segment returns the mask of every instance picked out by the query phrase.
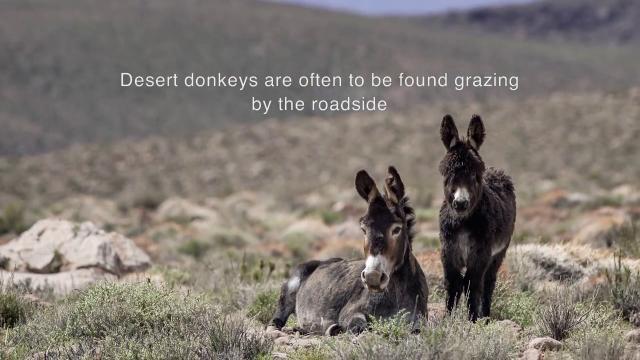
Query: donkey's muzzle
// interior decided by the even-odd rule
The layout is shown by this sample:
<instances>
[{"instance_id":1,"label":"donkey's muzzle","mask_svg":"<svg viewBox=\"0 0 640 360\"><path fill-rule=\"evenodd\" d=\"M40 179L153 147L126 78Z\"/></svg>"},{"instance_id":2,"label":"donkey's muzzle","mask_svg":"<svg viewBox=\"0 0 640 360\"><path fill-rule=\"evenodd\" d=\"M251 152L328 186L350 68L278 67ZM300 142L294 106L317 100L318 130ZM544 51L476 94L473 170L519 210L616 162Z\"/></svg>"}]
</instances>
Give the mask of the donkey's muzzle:
<instances>
[{"instance_id":1,"label":"donkey's muzzle","mask_svg":"<svg viewBox=\"0 0 640 360\"><path fill-rule=\"evenodd\" d=\"M386 285L388 279L387 275L380 271L375 270L371 271L363 270L361 274L361 279L366 286L369 290L378 291L382 291Z\"/></svg>"},{"instance_id":2,"label":"donkey's muzzle","mask_svg":"<svg viewBox=\"0 0 640 360\"><path fill-rule=\"evenodd\" d=\"M455 199L452 204L453 208L458 212L463 212L467 210L469 206L469 201L467 200L461 200Z\"/></svg>"}]
</instances>

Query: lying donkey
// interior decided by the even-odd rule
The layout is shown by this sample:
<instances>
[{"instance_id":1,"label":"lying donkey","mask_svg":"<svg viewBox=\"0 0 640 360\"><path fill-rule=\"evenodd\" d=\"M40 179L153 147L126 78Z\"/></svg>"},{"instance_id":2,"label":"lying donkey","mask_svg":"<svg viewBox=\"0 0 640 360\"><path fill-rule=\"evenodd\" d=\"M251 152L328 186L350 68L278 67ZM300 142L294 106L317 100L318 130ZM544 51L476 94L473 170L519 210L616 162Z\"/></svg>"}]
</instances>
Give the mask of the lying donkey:
<instances>
[{"instance_id":1,"label":"lying donkey","mask_svg":"<svg viewBox=\"0 0 640 360\"><path fill-rule=\"evenodd\" d=\"M516 214L514 187L510 177L501 170L490 168L485 171L485 165L478 151L484 140L485 130L481 118L475 114L471 119L466 138L460 139L453 117L446 115L441 123L441 139L447 151L440 164L439 169L444 178L444 199L440 212L440 222L441 256L443 265L447 295L446 305L450 312L463 294L467 294L470 319L474 321L480 316L490 316L490 308L498 270L504 258L513 233Z\"/></svg>"},{"instance_id":2,"label":"lying donkey","mask_svg":"<svg viewBox=\"0 0 640 360\"><path fill-rule=\"evenodd\" d=\"M414 211L409 205L400 176L394 167L389 167L385 185L385 195L380 194L373 179L363 170L356 175L355 186L360 196L368 202L368 212L359 220L364 234L364 249L367 260L346 260L335 258L324 261L310 261L302 264L293 269L290 277L282 286L277 310L271 324L280 330L290 315L295 311L299 328L304 332L321 333L332 336L344 331L358 333L366 329L368 316L383 317L393 316L403 309L410 313L415 327L419 318L426 318L428 293L426 278L412 251L412 232L415 221Z\"/></svg>"}]
</instances>

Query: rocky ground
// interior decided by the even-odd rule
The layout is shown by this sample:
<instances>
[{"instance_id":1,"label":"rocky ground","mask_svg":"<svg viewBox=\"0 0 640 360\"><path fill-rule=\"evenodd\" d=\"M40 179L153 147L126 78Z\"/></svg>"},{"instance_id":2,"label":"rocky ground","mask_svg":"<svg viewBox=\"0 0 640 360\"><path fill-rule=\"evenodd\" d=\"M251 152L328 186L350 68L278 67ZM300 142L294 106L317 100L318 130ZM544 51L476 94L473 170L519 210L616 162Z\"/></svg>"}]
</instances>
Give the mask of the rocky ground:
<instances>
[{"instance_id":1,"label":"rocky ground","mask_svg":"<svg viewBox=\"0 0 640 360\"><path fill-rule=\"evenodd\" d=\"M135 286L150 286L176 296L202 296L203 306L212 306L222 316L235 316L269 346L265 347L273 358L333 358L368 357L366 350L374 342L380 353L422 358L446 345L452 350L441 358L467 358L480 357L537 359L559 357L599 359L603 349L619 357L639 358L640 295L639 287L640 255L637 226L640 215L640 190L630 183L595 196L554 187L519 204L517 230L501 273L491 321L487 324L468 325L463 315L444 317L442 274L438 251L437 198L429 204L416 206L419 228L413 249L428 277L430 288L430 316L421 335L409 335L401 321L375 322L371 330L359 336L342 335L334 339L294 333L295 318L282 332L265 328L275 306L278 287L292 264L310 258L361 257L361 240L357 219L365 208L350 190L338 191L333 199L310 195L298 206L284 206L266 193L241 192L221 198L191 199L171 197L154 206L123 209L112 200L81 196L63 200L46 210L46 217L18 236L6 234L0 249L1 278L5 294L19 294L19 298L36 307L25 311L5 331L3 338L10 357L52 350L52 339L25 346L24 331L33 333L47 312L64 309L85 294L97 291L94 284L119 282L125 289L103 289L99 291L136 291ZM432 338L444 328L473 333L480 346L492 346L496 352L478 354L459 344ZM108 344L103 336L95 334L60 343L101 352ZM595 333L609 335L599 337L604 343L592 349L588 345ZM498 335L511 339L497 344L489 339ZM569 294L570 303L560 301L558 294ZM0 315L7 317L8 310L0 308Z\"/></svg>"}]
</instances>

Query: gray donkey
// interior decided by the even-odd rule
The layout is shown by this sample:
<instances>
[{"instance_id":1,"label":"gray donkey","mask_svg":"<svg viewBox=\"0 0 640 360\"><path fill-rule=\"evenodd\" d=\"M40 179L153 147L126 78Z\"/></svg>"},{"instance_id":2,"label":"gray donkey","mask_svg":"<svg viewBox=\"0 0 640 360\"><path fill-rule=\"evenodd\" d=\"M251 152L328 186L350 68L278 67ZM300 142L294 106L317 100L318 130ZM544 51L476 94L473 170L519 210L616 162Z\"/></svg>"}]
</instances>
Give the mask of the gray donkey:
<instances>
[{"instance_id":1,"label":"gray donkey","mask_svg":"<svg viewBox=\"0 0 640 360\"><path fill-rule=\"evenodd\" d=\"M478 151L485 139L485 130L482 120L478 115L474 115L471 119L466 138L460 138L454 120L450 115L445 115L441 125L441 139L447 151L440 164L439 169L444 179L444 199L440 212L440 225L441 253L447 294L446 307L450 312L463 294L467 294L470 320L476 321L479 316L490 316L491 301L495 286L497 273L503 261L513 233L516 215L516 206L514 188L511 178L501 170L492 168L485 169L485 165Z\"/></svg>"},{"instance_id":2,"label":"gray donkey","mask_svg":"<svg viewBox=\"0 0 640 360\"><path fill-rule=\"evenodd\" d=\"M368 202L368 211L359 221L364 235L364 249L367 260L346 260L335 258L323 261L310 261L299 265L292 270L291 275L282 287L277 309L271 324L281 330L291 313L296 313L299 330L304 332L321 333L331 336L346 331L358 333L366 329L369 316L390 317L403 310L410 313L415 328L418 319L427 317L428 288L425 276L412 251L412 241L415 216L406 196L404 186L396 169L389 167L384 189L386 194L381 195L373 179L363 170L357 173L355 186L360 196Z\"/></svg>"}]
</instances>

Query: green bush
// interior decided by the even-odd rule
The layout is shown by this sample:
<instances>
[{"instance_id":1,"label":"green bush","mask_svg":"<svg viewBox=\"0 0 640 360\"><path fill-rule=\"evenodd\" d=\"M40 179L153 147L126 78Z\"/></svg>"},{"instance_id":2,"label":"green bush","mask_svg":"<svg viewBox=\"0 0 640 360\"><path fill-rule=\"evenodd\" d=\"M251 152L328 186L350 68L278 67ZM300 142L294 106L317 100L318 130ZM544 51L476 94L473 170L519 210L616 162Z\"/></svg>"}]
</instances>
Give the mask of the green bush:
<instances>
[{"instance_id":1,"label":"green bush","mask_svg":"<svg viewBox=\"0 0 640 360\"><path fill-rule=\"evenodd\" d=\"M0 216L0 234L10 233L19 234L28 229L27 225L24 218L24 208L21 206L13 203L6 206L3 211L2 216Z\"/></svg>"},{"instance_id":2,"label":"green bush","mask_svg":"<svg viewBox=\"0 0 640 360\"><path fill-rule=\"evenodd\" d=\"M210 245L204 242L195 239L191 239L179 247L178 250L180 253L191 256L197 260L201 259L210 249Z\"/></svg>"},{"instance_id":3,"label":"green bush","mask_svg":"<svg viewBox=\"0 0 640 360\"><path fill-rule=\"evenodd\" d=\"M25 321L26 315L30 307L29 303L16 293L12 291L8 291L4 292L0 292L0 328L11 328Z\"/></svg>"},{"instance_id":4,"label":"green bush","mask_svg":"<svg viewBox=\"0 0 640 360\"><path fill-rule=\"evenodd\" d=\"M381 318L371 317L369 320L369 326L371 331L376 334L381 336L389 341L398 342L409 335L411 331L410 318L409 319L410 314L406 311L402 311L397 314L388 318Z\"/></svg>"},{"instance_id":5,"label":"green bush","mask_svg":"<svg viewBox=\"0 0 640 360\"><path fill-rule=\"evenodd\" d=\"M523 327L527 327L533 323L533 317L536 311L538 305L538 301L533 294L527 291L521 291L515 290L513 285L509 282L504 282L498 281L496 287L493 298L491 313L492 317L499 320L510 320L514 321Z\"/></svg>"},{"instance_id":6,"label":"green bush","mask_svg":"<svg viewBox=\"0 0 640 360\"><path fill-rule=\"evenodd\" d=\"M257 294L254 300L249 306L247 310L247 316L255 319L264 324L268 324L271 319L276 311L279 294L278 290L268 290Z\"/></svg>"},{"instance_id":7,"label":"green bush","mask_svg":"<svg viewBox=\"0 0 640 360\"><path fill-rule=\"evenodd\" d=\"M323 221L326 225L332 225L340 222L344 220L344 216L341 213L329 210L325 210L320 212L321 217Z\"/></svg>"},{"instance_id":8,"label":"green bush","mask_svg":"<svg viewBox=\"0 0 640 360\"><path fill-rule=\"evenodd\" d=\"M221 315L218 310L205 304L200 297L185 295L173 290L147 283L135 284L102 283L80 292L37 314L25 324L17 327L6 338L12 351L9 356L22 359L36 352L47 351L52 357L93 358L99 349L101 359L141 359L200 358L210 359L225 358L254 358L271 352L272 343L257 332L250 329L246 321L240 318L232 318Z\"/></svg>"}]
</instances>

